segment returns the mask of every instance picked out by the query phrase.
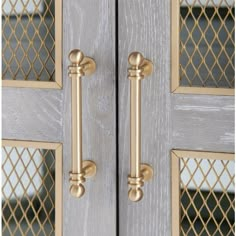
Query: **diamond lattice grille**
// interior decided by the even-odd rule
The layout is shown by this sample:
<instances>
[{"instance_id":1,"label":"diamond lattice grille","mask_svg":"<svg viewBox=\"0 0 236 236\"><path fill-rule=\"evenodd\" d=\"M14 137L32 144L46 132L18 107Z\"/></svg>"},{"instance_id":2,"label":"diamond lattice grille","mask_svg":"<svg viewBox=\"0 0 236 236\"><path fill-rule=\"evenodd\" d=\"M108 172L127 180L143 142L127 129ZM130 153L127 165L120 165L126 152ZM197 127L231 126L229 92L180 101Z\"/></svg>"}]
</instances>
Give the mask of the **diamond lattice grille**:
<instances>
[{"instance_id":1,"label":"diamond lattice grille","mask_svg":"<svg viewBox=\"0 0 236 236\"><path fill-rule=\"evenodd\" d=\"M234 226L235 228L235 221L234 217L235 211L235 196L234 192L235 184L234 180L235 176L234 167L234 161L224 160L203 159L187 158L180 158L180 204L181 216L180 221L181 229L180 227L181 235L185 236L194 235L202 236L205 235L214 236L212 235L226 236L235 235Z\"/></svg>"},{"instance_id":2,"label":"diamond lattice grille","mask_svg":"<svg viewBox=\"0 0 236 236\"><path fill-rule=\"evenodd\" d=\"M54 0L3 0L2 3L2 79L7 80L20 80L43 81L55 81L55 33Z\"/></svg>"},{"instance_id":3,"label":"diamond lattice grille","mask_svg":"<svg viewBox=\"0 0 236 236\"><path fill-rule=\"evenodd\" d=\"M180 0L180 80L180 86L191 87L227 88L234 88L235 78L234 73L235 69L234 65L235 57L235 40L234 36L235 28L235 15L234 0Z\"/></svg>"},{"instance_id":4,"label":"diamond lattice grille","mask_svg":"<svg viewBox=\"0 0 236 236\"><path fill-rule=\"evenodd\" d=\"M9 147L5 146L2 149L2 236L9 235L13 236L20 235L44 235L46 236L55 235L55 155L55 151L30 148Z\"/></svg>"}]
</instances>

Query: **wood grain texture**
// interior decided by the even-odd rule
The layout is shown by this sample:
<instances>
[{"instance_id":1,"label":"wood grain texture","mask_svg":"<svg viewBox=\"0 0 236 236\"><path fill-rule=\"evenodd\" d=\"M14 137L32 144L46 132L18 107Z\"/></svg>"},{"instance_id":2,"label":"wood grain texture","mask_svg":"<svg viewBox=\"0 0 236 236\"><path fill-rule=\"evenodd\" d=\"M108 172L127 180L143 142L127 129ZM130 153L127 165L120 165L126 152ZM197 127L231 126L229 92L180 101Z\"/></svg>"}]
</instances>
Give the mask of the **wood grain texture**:
<instances>
[{"instance_id":1,"label":"wood grain texture","mask_svg":"<svg viewBox=\"0 0 236 236\"><path fill-rule=\"evenodd\" d=\"M170 206L170 152L172 140L171 128L171 109L170 82L170 1L154 0L143 1L139 0L132 1L120 0L119 5L119 106L119 179L120 223L119 228L121 236L139 236L170 235L171 229ZM144 196L143 200L137 203L132 203L128 198L127 176L129 172L129 153L130 149L129 134L130 121L129 116L129 81L127 78L128 55L133 51L140 51L147 58L153 61L154 65L154 72L152 76L142 81L142 162L152 165L154 172L154 176L153 180L144 186Z\"/></svg>"},{"instance_id":2,"label":"wood grain texture","mask_svg":"<svg viewBox=\"0 0 236 236\"><path fill-rule=\"evenodd\" d=\"M107 236L116 235L116 140L115 75L115 0L79 0L63 1L63 55L63 90L41 89L3 88L3 139L35 140L53 142L62 142L63 148L63 236L91 236L96 235ZM97 70L93 76L82 78L83 88L82 92L83 100L83 160L93 160L97 165L97 174L95 178L88 180L85 184L86 194L80 199L74 199L69 192L69 173L71 166L71 82L67 75L69 62L68 57L69 51L75 48L80 48L86 56L94 57L97 65Z\"/></svg>"},{"instance_id":3,"label":"wood grain texture","mask_svg":"<svg viewBox=\"0 0 236 236\"><path fill-rule=\"evenodd\" d=\"M10 139L31 140L37 141L62 142L62 90L42 89L16 88L2 88L2 138L6 139Z\"/></svg>"},{"instance_id":4,"label":"wood grain texture","mask_svg":"<svg viewBox=\"0 0 236 236\"><path fill-rule=\"evenodd\" d=\"M214 96L170 94L170 73L171 69L170 60L170 39L171 35L170 28L170 13L171 1L153 0L144 1L140 0L120 0L119 5L119 181L120 223L119 228L121 236L150 236L171 235L171 174L170 153L171 149L182 149L233 152L234 148L234 97ZM142 201L137 203L132 203L128 198L127 176L129 172L130 145L129 138L130 117L129 112L129 82L127 78L128 56L133 51L140 51L147 58L154 62L154 72L152 76L142 81L142 162L151 164L154 170L154 178L144 186L144 197Z\"/></svg>"},{"instance_id":5,"label":"wood grain texture","mask_svg":"<svg viewBox=\"0 0 236 236\"><path fill-rule=\"evenodd\" d=\"M234 97L223 96L191 95L186 95L174 94L172 97L172 116L174 119L172 120L173 136L173 148L193 150L199 150L221 152L234 152L234 115L235 111L234 104Z\"/></svg>"},{"instance_id":6,"label":"wood grain texture","mask_svg":"<svg viewBox=\"0 0 236 236\"><path fill-rule=\"evenodd\" d=\"M63 142L64 146L63 169L64 176L63 193L63 201L64 205L63 210L63 235L68 236L91 236L96 235L107 236L116 235L116 161L115 96L115 1L105 0L74 0L72 1L64 1L63 7L64 47L63 65L64 79L63 97L64 103L63 111L64 115L63 120ZM97 173L95 178L88 180L85 184L86 191L84 196L80 199L73 198L69 192L69 172L71 168L71 88L71 82L67 75L68 58L68 54L73 48L78 48L82 50L86 56L94 57L97 65L96 73L89 77L82 77L83 119L83 160L93 160L97 165Z\"/></svg>"}]
</instances>

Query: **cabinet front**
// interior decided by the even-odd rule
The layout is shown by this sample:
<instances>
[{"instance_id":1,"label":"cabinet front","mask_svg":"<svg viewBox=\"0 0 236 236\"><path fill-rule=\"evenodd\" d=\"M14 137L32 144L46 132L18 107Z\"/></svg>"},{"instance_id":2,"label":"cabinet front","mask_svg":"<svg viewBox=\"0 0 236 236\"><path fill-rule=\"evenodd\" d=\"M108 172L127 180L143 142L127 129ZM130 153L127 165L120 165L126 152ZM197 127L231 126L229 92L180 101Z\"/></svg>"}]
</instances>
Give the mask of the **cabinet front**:
<instances>
[{"instance_id":1,"label":"cabinet front","mask_svg":"<svg viewBox=\"0 0 236 236\"><path fill-rule=\"evenodd\" d=\"M152 0L146 1L116 0L69 0L2 0L2 6L2 235L57 235L111 236L204 235L235 235L235 220L234 101L235 71L235 4L233 0Z\"/></svg>"}]
</instances>

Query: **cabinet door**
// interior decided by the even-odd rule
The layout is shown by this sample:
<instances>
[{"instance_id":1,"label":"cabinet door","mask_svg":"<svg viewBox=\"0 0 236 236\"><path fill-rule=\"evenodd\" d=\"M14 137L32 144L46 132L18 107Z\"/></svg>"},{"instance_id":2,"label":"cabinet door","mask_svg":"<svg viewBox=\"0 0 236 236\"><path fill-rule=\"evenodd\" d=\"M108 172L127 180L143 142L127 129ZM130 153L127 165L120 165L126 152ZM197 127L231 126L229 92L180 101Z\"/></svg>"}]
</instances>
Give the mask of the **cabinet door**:
<instances>
[{"instance_id":1,"label":"cabinet door","mask_svg":"<svg viewBox=\"0 0 236 236\"><path fill-rule=\"evenodd\" d=\"M122 0L118 2L119 8L119 84L119 219L119 230L121 236L142 235L215 235L233 235L234 218L231 214L234 210L234 150L234 95L234 31L234 3L229 1L188 1L172 0L128 1ZM154 71L151 77L142 81L142 162L150 164L154 171L153 179L143 187L144 196L141 201L134 203L128 199L127 175L129 174L130 152L129 132L130 124L130 83L127 77L128 55L134 51L138 51L154 63ZM228 203L222 202L224 197ZM209 202L214 203L215 209Z\"/></svg>"},{"instance_id":2,"label":"cabinet door","mask_svg":"<svg viewBox=\"0 0 236 236\"><path fill-rule=\"evenodd\" d=\"M2 155L4 159L2 163L2 175L4 182L2 187L3 199L3 235L108 235L116 235L116 145L115 112L115 34L115 1L95 1L91 0L81 1L23 1L4 0L2 4L3 17L2 24L3 33L2 37L3 41L2 54L3 63L2 114L2 136L3 140ZM95 58L97 66L96 72L90 77L82 77L83 109L82 113L83 127L83 160L93 160L97 165L97 173L95 177L85 183L86 194L80 199L72 197L69 191L69 173L71 169L71 80L68 76L68 53L75 48L81 49L85 55Z\"/></svg>"}]
</instances>

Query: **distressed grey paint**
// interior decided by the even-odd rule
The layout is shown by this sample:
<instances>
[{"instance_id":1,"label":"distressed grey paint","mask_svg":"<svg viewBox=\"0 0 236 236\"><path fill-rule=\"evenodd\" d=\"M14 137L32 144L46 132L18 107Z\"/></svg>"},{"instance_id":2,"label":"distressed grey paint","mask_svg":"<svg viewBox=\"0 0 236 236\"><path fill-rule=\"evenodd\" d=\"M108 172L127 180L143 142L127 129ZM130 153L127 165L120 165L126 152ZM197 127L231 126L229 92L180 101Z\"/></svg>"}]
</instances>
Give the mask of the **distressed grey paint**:
<instances>
[{"instance_id":1,"label":"distressed grey paint","mask_svg":"<svg viewBox=\"0 0 236 236\"><path fill-rule=\"evenodd\" d=\"M121 236L148 236L171 235L171 210L170 151L174 148L196 150L221 151L230 152L234 151L234 98L222 96L191 95L171 94L170 89L170 23L170 13L171 1L153 0L144 1L140 0L133 1L120 0L119 5L119 183L120 223L119 228ZM127 176L129 172L129 153L130 149L129 138L129 82L127 78L128 54L133 51L139 51L154 63L154 72L152 76L142 81L142 161L151 164L154 169L154 179L145 185L144 190L145 196L141 202L133 203L128 200Z\"/></svg>"},{"instance_id":2,"label":"distressed grey paint","mask_svg":"<svg viewBox=\"0 0 236 236\"><path fill-rule=\"evenodd\" d=\"M105 0L74 0L70 1L63 1L63 90L43 89L3 88L3 138L27 140L36 140L54 142L62 142L63 148L63 236L89 236L98 235L107 236L116 235L116 138L115 122L116 118L115 109L115 20L115 1ZM83 160L90 159L97 163L97 173L96 178L86 181L86 192L82 199L74 199L69 192L69 173L71 166L71 93L70 80L67 75L68 59L68 52L75 48L80 48L85 55L93 57L97 64L97 71L92 77L83 77Z\"/></svg>"},{"instance_id":3,"label":"distressed grey paint","mask_svg":"<svg viewBox=\"0 0 236 236\"><path fill-rule=\"evenodd\" d=\"M174 148L194 150L203 150L221 152L234 152L234 110L235 112L234 103L234 97L230 96L217 96L195 95L184 95L176 94L172 96L171 104L172 110L173 145Z\"/></svg>"},{"instance_id":4,"label":"distressed grey paint","mask_svg":"<svg viewBox=\"0 0 236 236\"><path fill-rule=\"evenodd\" d=\"M34 140L41 141L58 142L62 141L62 90L47 89L41 90L43 89L15 88L8 88L4 87L2 90L2 137L5 139Z\"/></svg>"},{"instance_id":5,"label":"distressed grey paint","mask_svg":"<svg viewBox=\"0 0 236 236\"><path fill-rule=\"evenodd\" d=\"M120 168L119 172L120 206L120 235L125 236L138 236L145 235L149 236L158 235L170 235L171 226L170 217L170 161L169 154L172 142L171 123L171 97L169 92L170 88L170 1L154 0L144 1L140 0L132 1L121 0L119 4L119 97L119 164ZM142 81L142 161L148 163L153 166L154 172L154 176L153 180L145 185L144 190L145 195L143 200L137 203L132 203L128 198L127 176L129 171L129 152L130 148L129 135L129 82L127 78L127 62L128 54L133 51L140 51L147 58L152 60L154 64L154 72L152 76Z\"/></svg>"},{"instance_id":6,"label":"distressed grey paint","mask_svg":"<svg viewBox=\"0 0 236 236\"><path fill-rule=\"evenodd\" d=\"M120 211L119 228L121 236L132 235L171 235L170 176L170 160L169 153L172 148L201 149L212 151L234 151L233 117L234 118L233 98L220 96L210 96L170 94L170 0L150 0L146 1L138 0L134 1L120 0L119 5L119 155L119 195ZM64 41L63 52L63 90L45 90L14 88L3 88L3 138L51 141L63 141L63 231L64 235L82 235L86 236L95 235L116 235L116 201L115 131L115 38L114 28L115 12L115 1L103 0L98 1L92 0L64 1L63 16L63 37ZM68 64L67 55L72 48L81 48L86 55L94 57L97 63L97 72L89 78L83 78L83 131L84 159L92 159L97 163L98 169L96 178L86 182L86 195L80 200L72 198L69 193L69 175L71 156L71 132L70 81L67 77L67 68ZM129 170L129 82L127 78L127 58L129 53L136 50L140 51L154 62L154 75L142 82L143 92L142 105L143 109L142 126L142 160L152 165L155 171L153 180L144 187L145 197L140 203L131 203L127 196L127 177Z\"/></svg>"},{"instance_id":7,"label":"distressed grey paint","mask_svg":"<svg viewBox=\"0 0 236 236\"><path fill-rule=\"evenodd\" d=\"M64 205L63 210L63 232L65 236L94 236L92 235L110 236L116 234L116 175L115 110L115 37L115 1L105 0L74 0L70 1L64 1L63 18L63 37L64 41L63 54L64 52L63 61L64 82L63 95L63 127L64 159L63 168L64 178L63 201ZM70 50L75 48L80 48L86 55L94 58L97 65L97 69L94 75L82 78L83 90L82 94L83 100L83 160L90 159L96 162L97 166L97 174L95 178L85 182L86 194L79 200L72 197L69 193L69 175L71 159L71 135L70 80L67 76L67 71L68 61L67 56Z\"/></svg>"}]
</instances>

